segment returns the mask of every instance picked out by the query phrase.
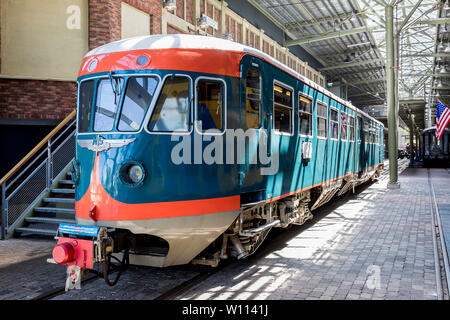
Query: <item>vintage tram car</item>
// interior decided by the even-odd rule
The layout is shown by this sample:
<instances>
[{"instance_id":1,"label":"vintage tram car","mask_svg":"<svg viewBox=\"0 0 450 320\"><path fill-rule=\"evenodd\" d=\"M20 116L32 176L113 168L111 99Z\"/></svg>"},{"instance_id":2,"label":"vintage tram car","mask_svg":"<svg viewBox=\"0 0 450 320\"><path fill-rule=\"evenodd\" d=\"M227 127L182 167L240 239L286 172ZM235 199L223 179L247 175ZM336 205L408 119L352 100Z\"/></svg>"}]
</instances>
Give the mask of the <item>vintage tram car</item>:
<instances>
[{"instance_id":1,"label":"vintage tram car","mask_svg":"<svg viewBox=\"0 0 450 320\"><path fill-rule=\"evenodd\" d=\"M436 126L432 126L423 130L422 135L423 146L421 148L423 163L424 167L448 167L450 164L450 138L449 140L450 131L447 127L439 140L436 137Z\"/></svg>"},{"instance_id":2,"label":"vintage tram car","mask_svg":"<svg viewBox=\"0 0 450 320\"><path fill-rule=\"evenodd\" d=\"M112 256L132 264L164 267L192 262L217 265L220 260L231 256L243 258L253 253L265 238L271 228L303 223L312 217L311 211L332 199L379 175L384 161L383 124L266 54L253 48L223 39L193 35L157 35L132 38L110 43L90 51L83 60L78 77L77 143L72 175L76 186L76 225L61 225L58 232L58 244L53 251L55 261L80 271L92 268L95 263L106 263Z\"/></svg>"}]
</instances>

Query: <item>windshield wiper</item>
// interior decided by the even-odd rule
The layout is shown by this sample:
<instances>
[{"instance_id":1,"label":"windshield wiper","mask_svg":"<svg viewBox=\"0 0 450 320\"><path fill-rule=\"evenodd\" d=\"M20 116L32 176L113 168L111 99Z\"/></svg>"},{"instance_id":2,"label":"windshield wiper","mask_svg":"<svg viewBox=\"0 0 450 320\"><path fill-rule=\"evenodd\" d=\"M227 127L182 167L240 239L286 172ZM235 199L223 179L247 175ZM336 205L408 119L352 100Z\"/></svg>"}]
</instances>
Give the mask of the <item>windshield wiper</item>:
<instances>
[{"instance_id":1,"label":"windshield wiper","mask_svg":"<svg viewBox=\"0 0 450 320\"><path fill-rule=\"evenodd\" d=\"M121 78L114 79L113 75L111 70L108 75L109 75L109 78L112 90L114 94L114 102L116 106L117 104L117 97L120 97L123 89L123 86L119 86L119 83Z\"/></svg>"}]
</instances>

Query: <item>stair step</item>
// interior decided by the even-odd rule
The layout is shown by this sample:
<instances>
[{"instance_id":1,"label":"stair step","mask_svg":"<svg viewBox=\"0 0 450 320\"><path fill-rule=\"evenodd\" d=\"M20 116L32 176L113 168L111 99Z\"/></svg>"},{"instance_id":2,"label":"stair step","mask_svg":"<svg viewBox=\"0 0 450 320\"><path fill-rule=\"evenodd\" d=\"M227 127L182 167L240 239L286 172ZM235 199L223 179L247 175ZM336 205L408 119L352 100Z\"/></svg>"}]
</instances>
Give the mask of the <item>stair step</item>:
<instances>
[{"instance_id":1,"label":"stair step","mask_svg":"<svg viewBox=\"0 0 450 320\"><path fill-rule=\"evenodd\" d=\"M71 180L67 180L63 179L58 181L60 182L58 183L63 184L68 184L73 185L73 181Z\"/></svg>"},{"instance_id":2,"label":"stair step","mask_svg":"<svg viewBox=\"0 0 450 320\"><path fill-rule=\"evenodd\" d=\"M56 236L56 234L57 230L47 229L29 228L16 228L15 231L19 233L27 233L43 235Z\"/></svg>"},{"instance_id":3,"label":"stair step","mask_svg":"<svg viewBox=\"0 0 450 320\"><path fill-rule=\"evenodd\" d=\"M73 224L77 222L73 219L68 219L54 218L34 217L27 217L29 218L25 218L25 221L29 223L40 223L53 224L68 223Z\"/></svg>"},{"instance_id":4,"label":"stair step","mask_svg":"<svg viewBox=\"0 0 450 320\"><path fill-rule=\"evenodd\" d=\"M64 203L73 204L75 203L75 199L71 198L45 198L44 197L43 202L50 203Z\"/></svg>"},{"instance_id":5,"label":"stair step","mask_svg":"<svg viewBox=\"0 0 450 320\"><path fill-rule=\"evenodd\" d=\"M73 189L52 189L51 192L54 193L73 194L75 194L75 190Z\"/></svg>"},{"instance_id":6,"label":"stair step","mask_svg":"<svg viewBox=\"0 0 450 320\"><path fill-rule=\"evenodd\" d=\"M61 208L43 207L38 207L34 209L35 212L54 213L64 213L75 214L75 209Z\"/></svg>"}]
</instances>

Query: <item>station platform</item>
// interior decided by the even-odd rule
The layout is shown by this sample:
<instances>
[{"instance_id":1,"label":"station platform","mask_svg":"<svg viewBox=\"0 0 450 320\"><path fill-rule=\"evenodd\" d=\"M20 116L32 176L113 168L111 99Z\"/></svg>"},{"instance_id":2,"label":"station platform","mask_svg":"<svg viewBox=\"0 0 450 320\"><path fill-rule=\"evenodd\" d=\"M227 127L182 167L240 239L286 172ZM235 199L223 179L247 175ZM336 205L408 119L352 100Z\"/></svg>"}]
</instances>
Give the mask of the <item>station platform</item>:
<instances>
[{"instance_id":1,"label":"station platform","mask_svg":"<svg viewBox=\"0 0 450 320\"><path fill-rule=\"evenodd\" d=\"M398 176L402 188L395 190L386 189L388 175L382 176L378 181L358 187L357 193L334 200L314 212L314 219L301 226L294 226L286 230L273 230L258 251L252 257L230 264L180 295L176 299L189 300L207 300L211 299L238 300L268 299L275 300L315 300L368 299L383 300L438 299L433 246L432 217L432 203L427 168L407 168ZM49 289L65 284L65 267L47 263L55 240L29 239L22 238L0 241L0 300L15 299L33 299ZM73 290L54 298L59 300L80 299L93 300L102 299L144 300L153 298L200 272L192 266L184 266L161 269L130 266L115 287L108 287L100 277L83 285L81 290ZM434 187L447 243L450 239L450 201L446 190L450 190L450 173L445 169L429 169Z\"/></svg>"},{"instance_id":2,"label":"station platform","mask_svg":"<svg viewBox=\"0 0 450 320\"><path fill-rule=\"evenodd\" d=\"M426 168L406 168L399 177L401 188L397 190L386 189L387 176L358 194L335 204L335 208L330 212L325 208L315 214L315 219L308 224L288 231L277 241L277 249L248 260L234 266L232 270L227 270L209 279L183 295L182 299L358 299L375 299L379 300L398 299L437 299L437 286L434 262L431 214L431 201ZM450 176L445 169L431 169L432 175L437 180L435 188L441 213L447 213L449 197L445 197L446 190L450 190ZM446 237L450 240L450 225L446 224Z\"/></svg>"}]
</instances>

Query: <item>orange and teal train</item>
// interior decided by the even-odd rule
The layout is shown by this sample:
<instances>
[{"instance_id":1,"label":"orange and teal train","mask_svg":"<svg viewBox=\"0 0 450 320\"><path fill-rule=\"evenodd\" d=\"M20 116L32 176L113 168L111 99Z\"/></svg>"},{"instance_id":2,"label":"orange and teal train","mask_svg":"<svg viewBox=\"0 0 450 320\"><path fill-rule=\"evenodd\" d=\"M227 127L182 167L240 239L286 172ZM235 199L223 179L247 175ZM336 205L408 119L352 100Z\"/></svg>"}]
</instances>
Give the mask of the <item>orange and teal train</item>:
<instances>
[{"instance_id":1,"label":"orange and teal train","mask_svg":"<svg viewBox=\"0 0 450 320\"><path fill-rule=\"evenodd\" d=\"M379 175L384 159L383 125L379 122L261 51L230 41L216 38L190 35L160 35L132 38L111 43L93 50L85 56L78 76L77 144L73 175L76 186L76 218L79 225L106 227L114 245L114 253L120 253L126 240L129 247L130 263L164 267L192 262L216 265L222 259L232 256L242 258L254 253L271 228L303 223L312 217L311 211L339 194L347 192L355 186ZM243 152L238 152L236 139L225 139L232 132L243 132L246 136ZM260 171L271 166L275 170Z\"/></svg>"}]
</instances>

